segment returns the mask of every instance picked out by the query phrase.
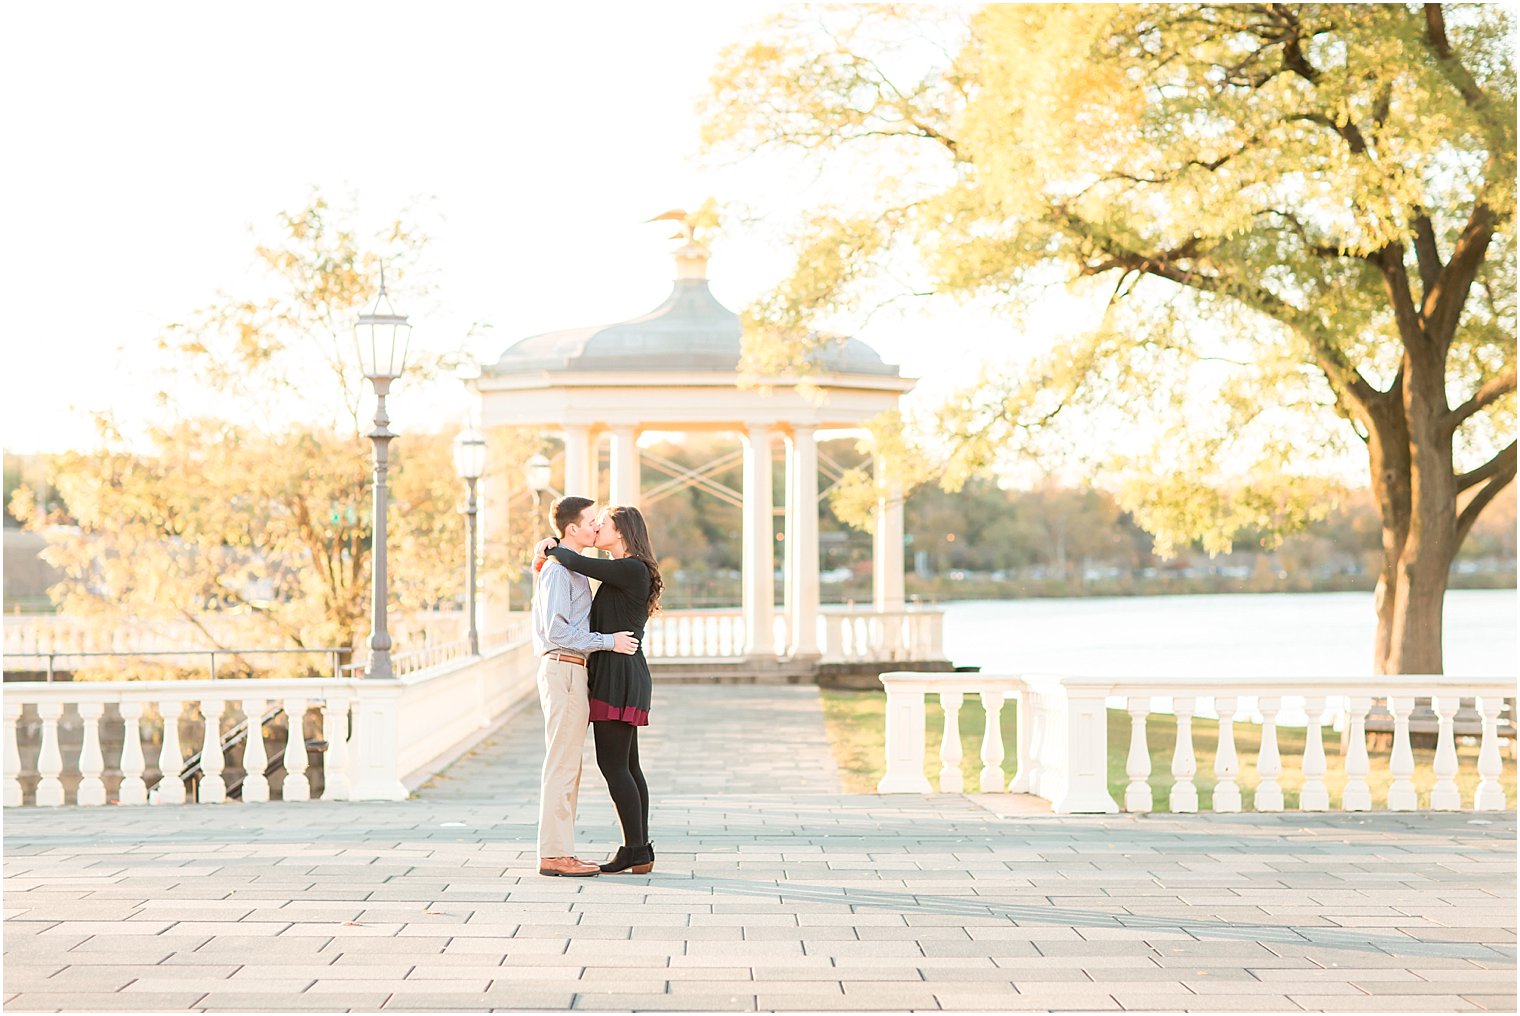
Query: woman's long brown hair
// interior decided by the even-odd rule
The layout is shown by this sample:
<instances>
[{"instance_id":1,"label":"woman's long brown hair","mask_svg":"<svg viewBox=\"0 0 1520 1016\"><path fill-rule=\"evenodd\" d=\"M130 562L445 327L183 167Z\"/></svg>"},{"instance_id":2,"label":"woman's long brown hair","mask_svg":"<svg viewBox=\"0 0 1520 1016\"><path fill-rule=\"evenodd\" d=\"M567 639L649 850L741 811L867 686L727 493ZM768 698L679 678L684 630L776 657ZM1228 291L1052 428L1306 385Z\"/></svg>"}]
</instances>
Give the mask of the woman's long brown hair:
<instances>
[{"instance_id":1,"label":"woman's long brown hair","mask_svg":"<svg viewBox=\"0 0 1520 1016\"><path fill-rule=\"evenodd\" d=\"M615 506L609 509L608 514L623 542L627 557L634 558L644 563L649 570L650 586L647 609L650 616L659 610L659 602L663 584L657 559L653 550L647 526L641 512L634 506Z\"/></svg>"}]
</instances>

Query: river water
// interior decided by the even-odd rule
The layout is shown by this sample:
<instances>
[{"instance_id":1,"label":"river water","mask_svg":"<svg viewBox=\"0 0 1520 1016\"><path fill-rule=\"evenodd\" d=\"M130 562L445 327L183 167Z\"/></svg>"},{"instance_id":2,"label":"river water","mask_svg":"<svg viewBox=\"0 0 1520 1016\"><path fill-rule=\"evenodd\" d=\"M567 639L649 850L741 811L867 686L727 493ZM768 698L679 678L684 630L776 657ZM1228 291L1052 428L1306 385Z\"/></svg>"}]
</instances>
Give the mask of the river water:
<instances>
[{"instance_id":1,"label":"river water","mask_svg":"<svg viewBox=\"0 0 1520 1016\"><path fill-rule=\"evenodd\" d=\"M1350 676L1370 673L1375 620L1371 593L1314 593L1306 594L1246 594L976 601L945 603L944 639L947 656L958 665L975 664L987 673L1036 673L1125 677L1208 676ZM1517 593L1512 590L1451 590L1445 599L1444 671L1450 675L1482 677L1517 675Z\"/></svg>"}]
</instances>

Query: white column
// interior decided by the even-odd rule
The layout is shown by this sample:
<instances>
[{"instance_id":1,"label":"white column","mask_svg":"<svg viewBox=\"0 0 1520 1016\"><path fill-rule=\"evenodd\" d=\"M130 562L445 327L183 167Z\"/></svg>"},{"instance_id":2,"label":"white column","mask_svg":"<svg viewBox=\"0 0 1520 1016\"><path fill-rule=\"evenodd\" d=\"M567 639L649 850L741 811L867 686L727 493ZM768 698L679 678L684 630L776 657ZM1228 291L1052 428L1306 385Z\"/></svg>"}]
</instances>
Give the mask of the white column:
<instances>
[{"instance_id":1,"label":"white column","mask_svg":"<svg viewBox=\"0 0 1520 1016\"><path fill-rule=\"evenodd\" d=\"M611 431L610 491L609 496L611 502L618 505L639 506L640 467L636 428L629 426L618 426Z\"/></svg>"},{"instance_id":2,"label":"white column","mask_svg":"<svg viewBox=\"0 0 1520 1016\"><path fill-rule=\"evenodd\" d=\"M76 803L81 806L100 806L106 803L106 792L101 778L104 767L99 735L99 724L104 712L104 702L79 702L77 709L84 725L84 739L79 760L81 780L77 790Z\"/></svg>"},{"instance_id":3,"label":"white column","mask_svg":"<svg viewBox=\"0 0 1520 1016\"><path fill-rule=\"evenodd\" d=\"M1329 794L1323 780L1326 770L1326 760L1323 748L1322 726L1326 702L1325 696L1308 696L1304 699L1307 718L1305 749L1302 764L1303 781L1300 792L1300 811L1324 811L1329 809Z\"/></svg>"},{"instance_id":4,"label":"white column","mask_svg":"<svg viewBox=\"0 0 1520 1016\"><path fill-rule=\"evenodd\" d=\"M1414 764L1409 728L1409 718L1414 708L1415 700L1411 697L1388 697L1388 707L1394 718L1393 744L1389 764L1390 783L1386 805L1390 811L1412 811L1418 808L1417 792L1412 780Z\"/></svg>"},{"instance_id":5,"label":"white column","mask_svg":"<svg viewBox=\"0 0 1520 1016\"><path fill-rule=\"evenodd\" d=\"M959 712L963 703L963 693L959 691L940 691L939 698L943 713L943 729L940 755L942 764L939 780L939 791L946 793L962 793L964 783L961 765L963 754L959 726Z\"/></svg>"},{"instance_id":6,"label":"white column","mask_svg":"<svg viewBox=\"0 0 1520 1016\"><path fill-rule=\"evenodd\" d=\"M875 530L873 542L873 581L874 605L877 611L901 611L904 607L904 535L903 496L900 490L885 477L889 464L878 454L873 462L879 493L875 516Z\"/></svg>"},{"instance_id":7,"label":"white column","mask_svg":"<svg viewBox=\"0 0 1520 1016\"><path fill-rule=\"evenodd\" d=\"M22 805L23 799L19 778L21 768L16 727L22 712L23 704L14 699L7 697L4 702L4 727L5 745L4 768L5 779L4 786L4 807L18 807Z\"/></svg>"},{"instance_id":8,"label":"white column","mask_svg":"<svg viewBox=\"0 0 1520 1016\"><path fill-rule=\"evenodd\" d=\"M226 799L226 789L224 776L224 755L221 740L221 718L227 705L224 700L213 698L201 699L199 708L203 718L203 733L200 760L202 772L197 791L197 801L203 803L224 803Z\"/></svg>"},{"instance_id":9,"label":"white column","mask_svg":"<svg viewBox=\"0 0 1520 1016\"><path fill-rule=\"evenodd\" d=\"M1196 774L1196 758L1193 745L1191 723L1196 707L1196 697L1173 696L1173 709L1177 723L1172 770L1174 783L1169 796L1170 810L1174 813L1196 813L1198 809L1198 796L1194 778Z\"/></svg>"},{"instance_id":10,"label":"white column","mask_svg":"<svg viewBox=\"0 0 1520 1016\"><path fill-rule=\"evenodd\" d=\"M1146 697L1129 697L1127 701L1128 712L1131 717L1131 742L1126 764L1126 773L1130 780L1125 793L1125 811L1133 813L1149 813L1153 808L1153 793L1148 782L1151 771L1151 764L1146 735L1146 722L1150 708L1150 699Z\"/></svg>"},{"instance_id":11,"label":"white column","mask_svg":"<svg viewBox=\"0 0 1520 1016\"><path fill-rule=\"evenodd\" d=\"M282 801L310 801L310 788L306 773L308 762L304 733L304 726L307 704L304 698L292 697L284 699L282 704L287 718L287 741L283 756L283 761L286 774L282 783Z\"/></svg>"},{"instance_id":12,"label":"white column","mask_svg":"<svg viewBox=\"0 0 1520 1016\"><path fill-rule=\"evenodd\" d=\"M1500 778L1502 774L1502 762L1499 755L1497 725L1504 704L1502 697L1484 696L1478 700L1477 704L1482 716L1481 741L1477 765L1480 781L1475 792L1474 811L1504 810L1507 804L1506 797Z\"/></svg>"},{"instance_id":13,"label":"white column","mask_svg":"<svg viewBox=\"0 0 1520 1016\"><path fill-rule=\"evenodd\" d=\"M985 723L981 754L983 767L980 773L979 787L982 792L1001 792L1004 788L1002 765L1005 753L1001 735L1000 715L1004 702L1002 689L994 688L980 692L980 700L983 707Z\"/></svg>"},{"instance_id":14,"label":"white column","mask_svg":"<svg viewBox=\"0 0 1520 1016\"><path fill-rule=\"evenodd\" d=\"M1370 769L1366 746L1365 723L1366 716L1371 707L1371 697L1353 696L1348 699L1348 716L1347 725L1342 737L1345 759L1344 766L1346 781L1342 797L1343 809L1349 811L1370 811L1372 804L1369 785L1367 779Z\"/></svg>"},{"instance_id":15,"label":"white column","mask_svg":"<svg viewBox=\"0 0 1520 1016\"><path fill-rule=\"evenodd\" d=\"M58 728L58 721L63 711L63 703L55 701L45 701L37 704L38 715L42 722L42 738L38 764L39 781L36 791L35 803L39 806L60 806L64 804L65 797L61 781L62 765Z\"/></svg>"},{"instance_id":16,"label":"white column","mask_svg":"<svg viewBox=\"0 0 1520 1016\"><path fill-rule=\"evenodd\" d=\"M743 479L742 594L747 655L773 655L774 579L773 492L771 446L771 430L767 425L750 426L743 436Z\"/></svg>"},{"instance_id":17,"label":"white column","mask_svg":"<svg viewBox=\"0 0 1520 1016\"><path fill-rule=\"evenodd\" d=\"M158 763L161 776L152 803L157 804L182 804L187 800L181 774L185 766L178 730L179 718L183 710L183 702L179 700L166 700L159 703L159 711L163 726L162 740Z\"/></svg>"},{"instance_id":18,"label":"white column","mask_svg":"<svg viewBox=\"0 0 1520 1016\"><path fill-rule=\"evenodd\" d=\"M596 487L592 467L590 426L583 424L567 425L564 432L564 493L596 499Z\"/></svg>"},{"instance_id":19,"label":"white column","mask_svg":"<svg viewBox=\"0 0 1520 1016\"><path fill-rule=\"evenodd\" d=\"M1438 716L1438 740L1432 767L1437 780L1431 792L1430 805L1431 810L1461 810L1460 794L1454 778L1458 771L1458 762L1454 738L1454 720L1460 706L1460 698L1455 695L1443 695L1434 700L1433 704Z\"/></svg>"},{"instance_id":20,"label":"white column","mask_svg":"<svg viewBox=\"0 0 1520 1016\"><path fill-rule=\"evenodd\" d=\"M785 603L792 635L791 654L799 656L818 656L817 621L819 606L819 528L816 430L809 427L797 427L787 440L785 574Z\"/></svg>"},{"instance_id":21,"label":"white column","mask_svg":"<svg viewBox=\"0 0 1520 1016\"><path fill-rule=\"evenodd\" d=\"M499 440L487 462L487 468L478 485L477 522L481 571L499 565L506 561L509 536L509 513L508 502L510 470L519 469L521 464L504 462ZM512 619L507 582L481 582L477 595L478 627L483 634L499 632L508 627ZM506 562L512 568L525 562Z\"/></svg>"},{"instance_id":22,"label":"white column","mask_svg":"<svg viewBox=\"0 0 1520 1016\"><path fill-rule=\"evenodd\" d=\"M141 701L121 701L118 707L123 723L123 746L119 764L122 777L118 793L119 803L123 805L137 805L147 803L146 785L142 777L144 769L144 759L141 746L141 735L140 720L145 707Z\"/></svg>"},{"instance_id":23,"label":"white column","mask_svg":"<svg viewBox=\"0 0 1520 1016\"><path fill-rule=\"evenodd\" d=\"M1241 795L1236 780L1238 765L1233 727L1238 701L1236 697L1216 697L1214 702L1218 720L1218 739L1215 766L1216 784L1212 797L1212 807L1215 812L1232 813L1241 811Z\"/></svg>"}]
</instances>

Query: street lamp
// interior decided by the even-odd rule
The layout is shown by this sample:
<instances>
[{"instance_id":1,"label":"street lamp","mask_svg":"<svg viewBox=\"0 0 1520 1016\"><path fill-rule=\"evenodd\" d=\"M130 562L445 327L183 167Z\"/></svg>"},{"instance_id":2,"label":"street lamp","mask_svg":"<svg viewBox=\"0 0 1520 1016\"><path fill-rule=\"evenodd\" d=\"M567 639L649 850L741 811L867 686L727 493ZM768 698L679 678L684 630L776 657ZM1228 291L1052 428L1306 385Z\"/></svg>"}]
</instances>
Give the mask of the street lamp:
<instances>
[{"instance_id":1,"label":"street lamp","mask_svg":"<svg viewBox=\"0 0 1520 1016\"><path fill-rule=\"evenodd\" d=\"M550 461L541 453L536 453L524 463L524 473L527 484L533 493L535 509L538 507L541 494L550 488L552 469Z\"/></svg>"},{"instance_id":2,"label":"street lamp","mask_svg":"<svg viewBox=\"0 0 1520 1016\"><path fill-rule=\"evenodd\" d=\"M472 427L468 427L456 437L453 449L454 463L458 476L466 482L467 494L465 512L467 523L467 601L468 637L471 655L479 655L479 638L477 626L476 533L478 508L476 496L477 482L484 474L486 462L486 442L484 436Z\"/></svg>"},{"instance_id":3,"label":"street lamp","mask_svg":"<svg viewBox=\"0 0 1520 1016\"><path fill-rule=\"evenodd\" d=\"M382 264L380 288L374 305L360 315L355 327L355 341L363 372L372 384L377 400L373 429L369 434L374 446L373 498L373 535L374 577L372 595L372 628L367 678L388 678L394 677L390 653L392 641L387 628L387 566L388 444L397 435L389 429L385 402L391 385L404 371L411 329L406 316L396 313L387 298Z\"/></svg>"}]
</instances>

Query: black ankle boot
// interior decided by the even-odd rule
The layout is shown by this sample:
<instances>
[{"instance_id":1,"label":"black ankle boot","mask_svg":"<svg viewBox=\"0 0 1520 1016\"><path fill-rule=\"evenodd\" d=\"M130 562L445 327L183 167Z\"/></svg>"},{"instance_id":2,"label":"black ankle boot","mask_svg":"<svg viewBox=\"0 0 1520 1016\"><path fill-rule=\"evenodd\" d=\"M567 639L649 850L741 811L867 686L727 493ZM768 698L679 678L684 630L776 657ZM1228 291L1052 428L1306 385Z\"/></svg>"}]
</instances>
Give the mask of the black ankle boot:
<instances>
[{"instance_id":1,"label":"black ankle boot","mask_svg":"<svg viewBox=\"0 0 1520 1016\"><path fill-rule=\"evenodd\" d=\"M653 858L651 846L647 845L640 847L620 846L614 856L607 862L600 866L602 873L618 873L630 870L637 874L647 873L652 867Z\"/></svg>"}]
</instances>

